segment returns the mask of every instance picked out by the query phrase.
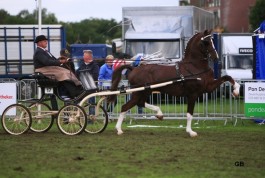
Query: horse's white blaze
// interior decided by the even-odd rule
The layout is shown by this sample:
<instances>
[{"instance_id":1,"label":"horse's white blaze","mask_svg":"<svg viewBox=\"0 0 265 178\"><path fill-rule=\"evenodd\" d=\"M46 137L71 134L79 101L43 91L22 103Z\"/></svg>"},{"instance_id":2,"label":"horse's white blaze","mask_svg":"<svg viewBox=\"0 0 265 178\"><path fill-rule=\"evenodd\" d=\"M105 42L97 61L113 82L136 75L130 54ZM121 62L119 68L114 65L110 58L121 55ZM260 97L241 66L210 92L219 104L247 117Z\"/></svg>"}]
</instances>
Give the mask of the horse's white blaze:
<instances>
[{"instance_id":1,"label":"horse's white blaze","mask_svg":"<svg viewBox=\"0 0 265 178\"><path fill-rule=\"evenodd\" d=\"M233 94L234 96L238 96L240 92L240 86L236 81L235 84L233 86Z\"/></svg>"},{"instance_id":2,"label":"horse's white blaze","mask_svg":"<svg viewBox=\"0 0 265 178\"><path fill-rule=\"evenodd\" d=\"M192 137L198 136L196 135L198 134L191 129L192 119L192 115L189 113L187 113L187 121L186 132L190 134L191 138Z\"/></svg>"},{"instance_id":3,"label":"horse's white blaze","mask_svg":"<svg viewBox=\"0 0 265 178\"><path fill-rule=\"evenodd\" d=\"M145 107L151 110L156 111L157 111L157 115L159 116L163 116L163 114L160 108L160 107L146 103L145 102Z\"/></svg>"},{"instance_id":4,"label":"horse's white blaze","mask_svg":"<svg viewBox=\"0 0 265 178\"><path fill-rule=\"evenodd\" d=\"M123 134L123 132L121 128L122 123L124 118L125 118L126 114L126 112L122 112L122 114L121 112L118 118L118 122L117 120L116 126L117 134L119 135Z\"/></svg>"}]
</instances>

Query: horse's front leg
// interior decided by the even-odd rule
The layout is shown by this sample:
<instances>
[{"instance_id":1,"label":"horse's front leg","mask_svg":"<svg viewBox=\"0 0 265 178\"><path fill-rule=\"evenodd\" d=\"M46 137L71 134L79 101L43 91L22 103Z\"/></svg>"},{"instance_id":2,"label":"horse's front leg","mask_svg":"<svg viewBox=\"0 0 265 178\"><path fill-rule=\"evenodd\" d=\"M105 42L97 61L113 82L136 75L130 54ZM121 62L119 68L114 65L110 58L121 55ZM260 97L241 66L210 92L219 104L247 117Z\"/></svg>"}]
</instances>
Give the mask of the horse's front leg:
<instances>
[{"instance_id":1,"label":"horse's front leg","mask_svg":"<svg viewBox=\"0 0 265 178\"><path fill-rule=\"evenodd\" d=\"M240 85L236 82L234 80L231 76L230 76L227 75L223 76L215 80L211 80L207 82L210 82L208 83L206 91L209 93L210 92L211 92L221 85L222 83L226 82L230 82L233 87L233 96L237 97L239 95L240 91Z\"/></svg>"},{"instance_id":2,"label":"horse's front leg","mask_svg":"<svg viewBox=\"0 0 265 178\"><path fill-rule=\"evenodd\" d=\"M194 111L195 103L195 102L197 98L196 96L190 96L189 98L188 96L187 115L187 121L186 132L189 133L190 136L192 137L196 137L198 134L191 129L193 128L191 128L193 116L192 116Z\"/></svg>"},{"instance_id":3,"label":"horse's front leg","mask_svg":"<svg viewBox=\"0 0 265 178\"><path fill-rule=\"evenodd\" d=\"M240 91L240 83L239 85L236 81L233 86L233 95L237 97L238 95L239 97Z\"/></svg>"},{"instance_id":4,"label":"horse's front leg","mask_svg":"<svg viewBox=\"0 0 265 178\"><path fill-rule=\"evenodd\" d=\"M145 102L145 107L149 109L157 112L156 116L159 120L163 120L163 114L160 108L160 107L149 104Z\"/></svg>"}]
</instances>

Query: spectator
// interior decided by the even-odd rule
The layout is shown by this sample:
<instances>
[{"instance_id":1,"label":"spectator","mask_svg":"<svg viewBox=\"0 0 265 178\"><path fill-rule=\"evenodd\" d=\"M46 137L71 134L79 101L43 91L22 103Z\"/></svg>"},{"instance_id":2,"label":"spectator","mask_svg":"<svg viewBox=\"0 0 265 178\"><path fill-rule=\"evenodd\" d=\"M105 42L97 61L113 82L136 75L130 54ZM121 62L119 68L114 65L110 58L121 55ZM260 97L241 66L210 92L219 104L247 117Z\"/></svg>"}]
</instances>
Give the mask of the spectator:
<instances>
[{"instance_id":1,"label":"spectator","mask_svg":"<svg viewBox=\"0 0 265 178\"><path fill-rule=\"evenodd\" d=\"M55 79L62 83L63 86L65 87L71 98L73 98L79 95L83 92L83 89L81 83L71 71L61 67L62 66L68 61L65 59L61 59L61 57L58 61L50 52L46 50L47 44L48 44L46 36L42 35L40 35L36 37L35 42L37 45L37 47L34 53L33 59L34 63L35 72L39 72L48 77L52 75L56 78Z\"/></svg>"},{"instance_id":2,"label":"spectator","mask_svg":"<svg viewBox=\"0 0 265 178\"><path fill-rule=\"evenodd\" d=\"M101 88L104 89L109 89L111 85L111 82L113 70L113 63L114 57L113 55L109 55L106 57L105 64L100 67L99 76L98 81L99 79L99 85L103 87ZM110 105L109 109L107 109L108 112L112 112L113 109L117 103L117 99L115 102ZM102 85L104 81L106 85L107 84L108 85L103 86Z\"/></svg>"},{"instance_id":3,"label":"spectator","mask_svg":"<svg viewBox=\"0 0 265 178\"><path fill-rule=\"evenodd\" d=\"M111 55L109 55L106 57L105 64L104 64L100 67L99 74L99 78L98 76L99 85L102 86L102 84L103 81L104 83L104 81L109 83L109 85L112 78L113 68L113 63L114 57ZM111 88L109 87L105 88L107 89ZM101 82L99 81L102 81L102 82Z\"/></svg>"},{"instance_id":4,"label":"spectator","mask_svg":"<svg viewBox=\"0 0 265 178\"><path fill-rule=\"evenodd\" d=\"M93 52L90 50L84 50L83 53L83 60L85 60L81 63L79 68L77 69L76 74L79 78L80 77L81 71L84 70L89 72L93 78L94 81L96 81L98 80L99 72L99 67L96 62L94 62L93 56ZM94 107L90 107L89 110L89 114L95 114L95 109ZM96 97L93 97L89 99L89 103L95 104L96 103L95 98Z\"/></svg>"},{"instance_id":5,"label":"spectator","mask_svg":"<svg viewBox=\"0 0 265 178\"><path fill-rule=\"evenodd\" d=\"M94 62L93 56L93 52L90 50L84 50L83 53L83 60L85 60L81 63L79 68L77 69L76 74L78 76L80 75L80 71L83 70L85 70L89 72L92 76L95 82L96 81L98 80L99 72L99 67L96 62Z\"/></svg>"}]
</instances>

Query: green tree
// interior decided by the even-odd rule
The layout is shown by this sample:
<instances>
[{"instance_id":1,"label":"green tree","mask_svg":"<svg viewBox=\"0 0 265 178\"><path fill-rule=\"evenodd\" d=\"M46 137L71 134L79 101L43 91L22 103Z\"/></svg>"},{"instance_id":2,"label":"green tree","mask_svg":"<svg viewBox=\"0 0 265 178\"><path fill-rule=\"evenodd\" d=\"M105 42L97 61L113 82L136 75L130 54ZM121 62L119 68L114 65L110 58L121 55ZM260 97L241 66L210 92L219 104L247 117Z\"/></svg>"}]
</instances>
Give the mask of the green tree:
<instances>
[{"instance_id":1,"label":"green tree","mask_svg":"<svg viewBox=\"0 0 265 178\"><path fill-rule=\"evenodd\" d=\"M256 0L256 4L251 8L249 19L251 27L252 32L253 31L259 27L261 23L261 22L265 20L265 1L263 0Z\"/></svg>"},{"instance_id":2,"label":"green tree","mask_svg":"<svg viewBox=\"0 0 265 178\"><path fill-rule=\"evenodd\" d=\"M42 8L42 24L61 24L65 27L66 31L66 37L68 45L75 43L111 43L112 39L121 37L121 26L113 19L110 20L94 18L85 19L79 22L74 23L70 23L58 22L58 21L54 13L49 13L46 8ZM27 10L22 10L16 15L11 15L6 11L0 8L0 24L38 24L38 10L34 10L32 14Z\"/></svg>"},{"instance_id":3,"label":"green tree","mask_svg":"<svg viewBox=\"0 0 265 178\"><path fill-rule=\"evenodd\" d=\"M75 43L110 43L112 39L121 37L121 26L119 26L117 22L113 19L109 20L93 18L89 18L91 19L87 19L80 21L82 22L74 23L65 23L64 26L66 29L67 42L70 44Z\"/></svg>"}]
</instances>

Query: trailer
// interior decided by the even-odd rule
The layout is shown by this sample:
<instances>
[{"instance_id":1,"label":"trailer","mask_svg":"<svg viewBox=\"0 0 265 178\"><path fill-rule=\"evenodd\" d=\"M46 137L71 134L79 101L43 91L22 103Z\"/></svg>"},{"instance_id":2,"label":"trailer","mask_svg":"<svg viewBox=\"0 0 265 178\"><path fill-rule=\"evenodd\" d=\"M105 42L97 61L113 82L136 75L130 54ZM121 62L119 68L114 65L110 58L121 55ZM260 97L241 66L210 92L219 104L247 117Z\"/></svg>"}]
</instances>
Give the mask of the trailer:
<instances>
[{"instance_id":1,"label":"trailer","mask_svg":"<svg viewBox=\"0 0 265 178\"><path fill-rule=\"evenodd\" d=\"M33 57L34 52L36 45L34 42L35 37L39 34L38 25L0 25L0 78L14 78L16 79L28 76L34 72ZM60 50L66 46L65 30L62 25L42 25L42 29L41 34L45 35L49 39L48 44L48 50L56 57L60 55Z\"/></svg>"},{"instance_id":2,"label":"trailer","mask_svg":"<svg viewBox=\"0 0 265 178\"><path fill-rule=\"evenodd\" d=\"M89 50L93 51L93 57L96 62L97 62L99 66L103 65L105 63L105 59L107 55L112 54L112 49L111 45L105 44L73 44L71 45L70 46L71 56L73 60L75 65L75 69L78 69L80 62L83 58L83 51L85 50Z\"/></svg>"},{"instance_id":3,"label":"trailer","mask_svg":"<svg viewBox=\"0 0 265 178\"><path fill-rule=\"evenodd\" d=\"M193 6L172 6L168 7L166 6L164 7L123 7L122 12L123 19L122 28L123 52L132 56L139 54L152 54L158 51L160 51L165 58L170 59L174 62L182 59L183 57L184 51L188 41L196 32L200 32L206 29L213 29L213 23L214 17L213 13L204 10Z\"/></svg>"},{"instance_id":4,"label":"trailer","mask_svg":"<svg viewBox=\"0 0 265 178\"><path fill-rule=\"evenodd\" d=\"M230 75L232 77L237 80L248 80L253 78L253 53L252 34L248 33L227 33L217 34L217 33L213 35L214 37L216 49L221 60L220 61L219 71L216 71L218 76Z\"/></svg>"}]
</instances>

